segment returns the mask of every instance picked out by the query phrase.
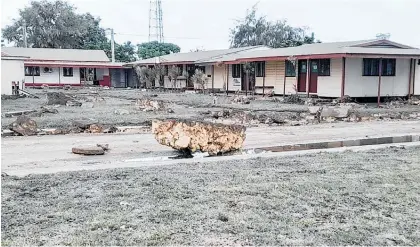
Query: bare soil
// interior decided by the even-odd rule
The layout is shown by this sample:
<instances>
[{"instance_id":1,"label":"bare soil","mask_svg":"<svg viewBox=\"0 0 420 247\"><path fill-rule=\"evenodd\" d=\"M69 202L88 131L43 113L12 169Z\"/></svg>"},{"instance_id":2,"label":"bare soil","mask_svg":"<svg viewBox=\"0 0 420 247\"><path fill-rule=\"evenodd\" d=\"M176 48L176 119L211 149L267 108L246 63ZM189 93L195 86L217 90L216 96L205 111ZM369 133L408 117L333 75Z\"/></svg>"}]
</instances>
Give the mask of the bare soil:
<instances>
[{"instance_id":1,"label":"bare soil","mask_svg":"<svg viewBox=\"0 0 420 247\"><path fill-rule=\"evenodd\" d=\"M47 92L63 92L74 97L75 99L83 103L81 107L69 106L55 106L59 114L51 114L47 113L40 116L35 116L31 117L37 122L39 128L65 128L70 126L73 120L85 120L97 122L104 125L128 126L139 125L150 125L151 120L158 118L160 119L177 118L198 120L202 120L209 117L202 112L215 111L220 111L224 109L229 109L238 112L256 112L260 114L279 113L284 115L288 118L296 116L303 112L307 112L308 108L306 105L290 104L281 103L273 101L272 98L265 98L258 96L248 104L242 104L232 103L233 95L227 96L223 94L217 95L217 104L213 104L216 97L208 95L173 92L159 92L155 91L145 92L135 89L91 89L85 88L76 90L50 89L45 90L39 89L28 89L29 92L40 97L40 99L26 98L2 100L1 110L3 112L29 110L38 110L47 103L46 96ZM169 113L165 110L150 112L146 112L136 109L135 102L137 99L154 96L153 99L165 102L167 108L171 108L174 113ZM419 107L406 105L399 108L387 109L377 109L373 104L357 111L362 115L368 115L376 113L403 112L420 112ZM6 118L2 114L2 129L6 128L16 118ZM128 114L117 114L118 111L128 111Z\"/></svg>"},{"instance_id":2,"label":"bare soil","mask_svg":"<svg viewBox=\"0 0 420 247\"><path fill-rule=\"evenodd\" d=\"M302 156L193 164L183 164L168 166L72 172L43 175L31 175L24 177L2 176L2 209L1 214L2 246L39 245L420 245L420 215L417 210L420 203L420 147L407 148L391 148L365 152L328 153Z\"/></svg>"}]
</instances>

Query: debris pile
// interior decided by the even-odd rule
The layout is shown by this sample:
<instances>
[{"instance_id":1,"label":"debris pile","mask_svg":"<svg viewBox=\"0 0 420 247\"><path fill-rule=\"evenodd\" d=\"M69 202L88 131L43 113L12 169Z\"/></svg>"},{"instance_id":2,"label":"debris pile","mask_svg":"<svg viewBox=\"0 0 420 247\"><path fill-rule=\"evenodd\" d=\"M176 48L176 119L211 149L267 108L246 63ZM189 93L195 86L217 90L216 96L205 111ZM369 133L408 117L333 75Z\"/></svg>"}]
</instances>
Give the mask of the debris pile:
<instances>
[{"instance_id":1,"label":"debris pile","mask_svg":"<svg viewBox=\"0 0 420 247\"><path fill-rule=\"evenodd\" d=\"M47 105L66 105L66 103L73 99L69 96L68 96L61 92L48 92L47 95Z\"/></svg>"},{"instance_id":2,"label":"debris pile","mask_svg":"<svg viewBox=\"0 0 420 247\"><path fill-rule=\"evenodd\" d=\"M241 148L246 137L245 132L246 128L244 126L232 125L227 125L185 120L170 120L162 121L156 120L152 122L152 132L155 136L155 138L160 144L168 146L181 151L196 152L194 151L208 152L211 156L236 150Z\"/></svg>"},{"instance_id":3,"label":"debris pile","mask_svg":"<svg viewBox=\"0 0 420 247\"><path fill-rule=\"evenodd\" d=\"M240 95L236 95L233 99L232 101L233 103L246 104L250 104L251 98L246 96Z\"/></svg>"},{"instance_id":4,"label":"debris pile","mask_svg":"<svg viewBox=\"0 0 420 247\"><path fill-rule=\"evenodd\" d=\"M295 94L291 94L293 95L287 96L283 99L283 103L294 104L302 104L305 102L298 96L300 95Z\"/></svg>"},{"instance_id":5,"label":"debris pile","mask_svg":"<svg viewBox=\"0 0 420 247\"><path fill-rule=\"evenodd\" d=\"M160 111L166 108L163 102L158 100L153 100L146 98L142 98L144 99L139 99L136 101L136 105L137 109L148 112L149 111Z\"/></svg>"},{"instance_id":6,"label":"debris pile","mask_svg":"<svg viewBox=\"0 0 420 247\"><path fill-rule=\"evenodd\" d=\"M412 105L416 105L420 106L420 98L414 97L413 97L408 100L408 104Z\"/></svg>"}]
</instances>

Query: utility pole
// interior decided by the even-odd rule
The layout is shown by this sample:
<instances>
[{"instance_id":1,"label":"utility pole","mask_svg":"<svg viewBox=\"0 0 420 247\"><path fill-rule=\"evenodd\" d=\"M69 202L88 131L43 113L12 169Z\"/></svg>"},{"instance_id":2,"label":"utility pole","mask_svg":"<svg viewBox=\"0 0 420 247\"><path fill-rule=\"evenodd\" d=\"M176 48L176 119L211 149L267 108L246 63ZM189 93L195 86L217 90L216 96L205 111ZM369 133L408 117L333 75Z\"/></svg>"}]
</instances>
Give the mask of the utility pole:
<instances>
[{"instance_id":1,"label":"utility pole","mask_svg":"<svg viewBox=\"0 0 420 247\"><path fill-rule=\"evenodd\" d=\"M111 29L111 45L112 59L113 64L115 61L115 53L114 38L114 29Z\"/></svg>"},{"instance_id":2,"label":"utility pole","mask_svg":"<svg viewBox=\"0 0 420 247\"><path fill-rule=\"evenodd\" d=\"M149 17L149 42L154 41L158 41L159 43L163 43L164 41L163 28L163 20L162 5L161 0L150 0Z\"/></svg>"},{"instance_id":3,"label":"utility pole","mask_svg":"<svg viewBox=\"0 0 420 247\"><path fill-rule=\"evenodd\" d=\"M26 23L27 22L23 21L23 35L24 47L27 48L27 38L26 27Z\"/></svg>"}]
</instances>

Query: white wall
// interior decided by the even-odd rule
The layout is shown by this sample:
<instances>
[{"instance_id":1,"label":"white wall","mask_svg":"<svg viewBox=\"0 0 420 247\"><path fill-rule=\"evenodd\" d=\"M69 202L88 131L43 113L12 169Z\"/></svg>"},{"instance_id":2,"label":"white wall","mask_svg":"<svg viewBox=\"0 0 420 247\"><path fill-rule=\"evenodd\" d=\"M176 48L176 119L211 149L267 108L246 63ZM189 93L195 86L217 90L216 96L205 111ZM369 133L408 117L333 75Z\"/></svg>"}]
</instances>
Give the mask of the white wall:
<instances>
[{"instance_id":1,"label":"white wall","mask_svg":"<svg viewBox=\"0 0 420 247\"><path fill-rule=\"evenodd\" d=\"M234 91L241 90L241 78L233 78L232 75L232 65L228 65L229 67L229 75L228 91Z\"/></svg>"},{"instance_id":2,"label":"white wall","mask_svg":"<svg viewBox=\"0 0 420 247\"><path fill-rule=\"evenodd\" d=\"M226 79L226 74L227 72L226 65L223 65L219 67L218 66L214 66L214 88L224 90L224 86L227 80Z\"/></svg>"},{"instance_id":3,"label":"white wall","mask_svg":"<svg viewBox=\"0 0 420 247\"><path fill-rule=\"evenodd\" d=\"M44 67L40 67L40 76L25 76L25 83L30 85L31 83L46 84L80 84L80 72L79 68L73 68L73 76L71 77L64 77L63 72L63 68L53 67L51 73L44 73ZM59 71L60 69L60 73L59 75ZM60 78L59 80L59 76L60 74Z\"/></svg>"},{"instance_id":4,"label":"white wall","mask_svg":"<svg viewBox=\"0 0 420 247\"><path fill-rule=\"evenodd\" d=\"M294 84L296 84L296 77L286 77L286 87L284 88L285 77L285 61L267 61L265 67L265 86L274 86L274 92L279 95L282 94L284 90L286 95L294 94L295 92L294 88ZM256 86L263 86L263 77L256 77ZM262 88L255 91L258 93L262 93ZM272 89L265 89L265 93L268 91Z\"/></svg>"},{"instance_id":5,"label":"white wall","mask_svg":"<svg viewBox=\"0 0 420 247\"><path fill-rule=\"evenodd\" d=\"M414 90L414 95L420 95L420 70L419 59L415 60L415 73Z\"/></svg>"},{"instance_id":6,"label":"white wall","mask_svg":"<svg viewBox=\"0 0 420 247\"><path fill-rule=\"evenodd\" d=\"M12 81L18 82L19 80L19 88L22 89L22 82L24 79L24 64L23 60L10 60L2 59L1 62L1 94L11 95L12 93Z\"/></svg>"},{"instance_id":7,"label":"white wall","mask_svg":"<svg viewBox=\"0 0 420 247\"><path fill-rule=\"evenodd\" d=\"M317 95L323 97L340 97L341 95L342 72L342 58L339 58L335 59L330 59L330 76L318 76ZM347 90L345 90L345 95L347 94ZM360 75L362 72L362 70L360 70ZM346 82L346 87L347 85L347 80ZM346 64L348 64L347 61Z\"/></svg>"},{"instance_id":8,"label":"white wall","mask_svg":"<svg viewBox=\"0 0 420 247\"><path fill-rule=\"evenodd\" d=\"M363 68L363 58L347 58L346 63L345 94L354 97L374 97L378 95L378 76L362 76ZM381 76L381 96L406 96L408 93L409 67L410 59L396 59L396 76Z\"/></svg>"}]
</instances>

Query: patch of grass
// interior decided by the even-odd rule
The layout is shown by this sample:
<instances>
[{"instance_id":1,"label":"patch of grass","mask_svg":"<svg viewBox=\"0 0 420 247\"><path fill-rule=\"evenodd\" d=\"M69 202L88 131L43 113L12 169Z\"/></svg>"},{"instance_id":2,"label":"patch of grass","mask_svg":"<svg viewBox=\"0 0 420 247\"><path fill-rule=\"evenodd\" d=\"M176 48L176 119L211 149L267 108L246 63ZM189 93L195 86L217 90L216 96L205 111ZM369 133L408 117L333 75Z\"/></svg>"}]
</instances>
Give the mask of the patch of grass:
<instances>
[{"instance_id":1,"label":"patch of grass","mask_svg":"<svg viewBox=\"0 0 420 247\"><path fill-rule=\"evenodd\" d=\"M418 205L420 205L420 148L392 148L359 153L345 152L302 156L209 163L184 164L172 166L73 172L45 175L32 175L20 178L8 176L2 178L2 243L8 245L217 245L419 245L420 239Z\"/></svg>"}]
</instances>

